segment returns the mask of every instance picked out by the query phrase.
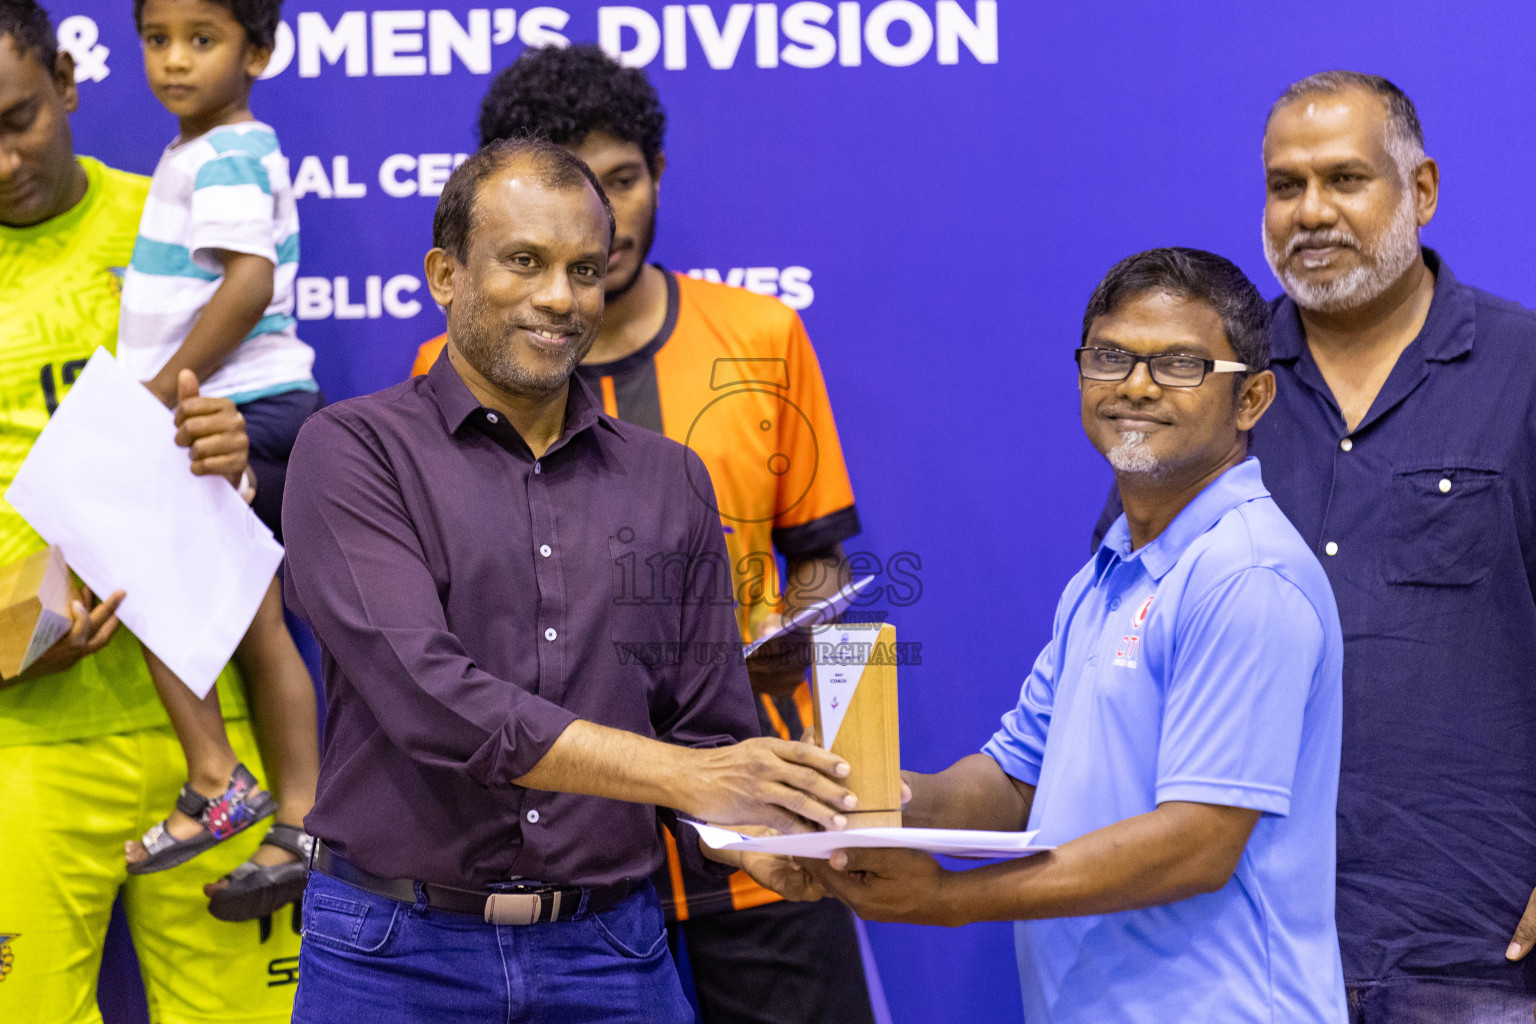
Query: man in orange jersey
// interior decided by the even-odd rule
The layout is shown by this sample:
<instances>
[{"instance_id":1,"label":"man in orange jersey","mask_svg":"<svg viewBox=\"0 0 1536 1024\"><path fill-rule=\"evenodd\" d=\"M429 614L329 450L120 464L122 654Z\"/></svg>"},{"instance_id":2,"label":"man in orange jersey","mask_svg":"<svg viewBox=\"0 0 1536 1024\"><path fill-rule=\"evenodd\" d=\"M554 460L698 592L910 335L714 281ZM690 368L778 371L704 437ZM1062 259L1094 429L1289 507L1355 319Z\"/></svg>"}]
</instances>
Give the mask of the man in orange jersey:
<instances>
[{"instance_id":1,"label":"man in orange jersey","mask_svg":"<svg viewBox=\"0 0 1536 1024\"><path fill-rule=\"evenodd\" d=\"M742 637L747 640L776 626L781 615L836 591L848 578L842 542L860 532L859 520L819 365L798 314L772 298L683 276L645 262L654 236L659 184L664 168L665 112L642 70L623 68L593 46L529 50L496 77L483 103L480 142L536 134L566 148L589 164L612 201L617 227L606 277L606 309L600 334L579 370L611 414L689 445L708 469L732 564ZM841 903L786 903L739 872L726 881L685 872L669 836L669 869L655 880L668 912L672 948L685 941L704 1023L872 1024L873 1018L853 919ZM751 671L765 733L798 739L811 714L803 667L788 665ZM665 588L666 553L629 550L623 532L611 541L622 586L638 601ZM422 345L413 373L425 373L443 350L441 337ZM775 552L786 559L787 578L781 595Z\"/></svg>"}]
</instances>

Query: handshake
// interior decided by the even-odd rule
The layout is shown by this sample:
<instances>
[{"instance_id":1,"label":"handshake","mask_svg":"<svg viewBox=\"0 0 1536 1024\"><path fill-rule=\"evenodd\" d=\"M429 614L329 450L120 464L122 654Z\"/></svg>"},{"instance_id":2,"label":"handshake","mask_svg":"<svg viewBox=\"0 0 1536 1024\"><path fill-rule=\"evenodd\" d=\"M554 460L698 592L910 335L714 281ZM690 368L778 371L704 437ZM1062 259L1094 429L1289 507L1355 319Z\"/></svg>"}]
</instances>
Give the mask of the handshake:
<instances>
[{"instance_id":1,"label":"handshake","mask_svg":"<svg viewBox=\"0 0 1536 1024\"><path fill-rule=\"evenodd\" d=\"M616 799L671 808L694 819L769 833L845 829L859 802L845 783L853 769L843 757L810 743L770 738L752 738L732 745L702 749L674 745L579 719L567 728L531 771L513 780L518 786ZM737 851L713 851L700 843L704 856L744 870L762 885L791 900L815 900L823 895L797 863L787 858Z\"/></svg>"},{"instance_id":2,"label":"handshake","mask_svg":"<svg viewBox=\"0 0 1536 1024\"><path fill-rule=\"evenodd\" d=\"M824 829L838 832L853 823L861 826L898 827L911 792L900 779L895 630L889 623L812 625L809 632L795 632L778 639L806 641L814 635L827 652L828 662L816 666L812 688L816 736L827 746L771 739L751 740L731 748L693 752L696 756L724 758L733 763L700 763L695 777L697 788L669 805L708 822L742 826L760 835ZM743 869L760 884L792 901L816 900L825 896L827 862L806 862L761 851L714 849L704 844L703 855ZM848 586L823 605L849 601L870 578ZM847 856L839 850L831 858L842 867ZM794 663L799 672L812 659L802 658ZM725 790L711 794L717 776ZM748 774L738 779L736 761ZM844 609L825 607L828 617ZM754 674L754 690L765 690ZM856 776L849 761L858 765Z\"/></svg>"},{"instance_id":3,"label":"handshake","mask_svg":"<svg viewBox=\"0 0 1536 1024\"><path fill-rule=\"evenodd\" d=\"M752 738L727 746L700 748L672 744L583 720L572 723L530 772L512 781L524 787L610 798L674 809L686 817L758 835L844 830L851 826L899 826L909 793L899 774L895 662L884 654L894 648L894 627L879 623L831 625L827 642L849 656L826 672L819 671L813 688L817 737L826 745L777 738ZM699 841L703 856L743 870L761 885L793 901L818 900L837 887L828 884L827 861L805 866L790 857L754 850L712 848L693 835L679 833L679 843ZM838 853L830 863L841 867L848 859Z\"/></svg>"},{"instance_id":4,"label":"handshake","mask_svg":"<svg viewBox=\"0 0 1536 1024\"><path fill-rule=\"evenodd\" d=\"M670 806L695 819L732 827L745 834L766 835L817 830L837 831L848 827L847 813L858 810L858 798L840 782L850 776L850 766L842 757L808 742L792 742L774 738L761 738L707 750L673 748L686 762L680 788ZM757 883L791 901L815 901L829 894L822 885L824 863L809 868L795 858L757 852L713 849L701 842L700 849L706 857L744 871ZM910 799L910 790L902 783L902 803Z\"/></svg>"}]
</instances>

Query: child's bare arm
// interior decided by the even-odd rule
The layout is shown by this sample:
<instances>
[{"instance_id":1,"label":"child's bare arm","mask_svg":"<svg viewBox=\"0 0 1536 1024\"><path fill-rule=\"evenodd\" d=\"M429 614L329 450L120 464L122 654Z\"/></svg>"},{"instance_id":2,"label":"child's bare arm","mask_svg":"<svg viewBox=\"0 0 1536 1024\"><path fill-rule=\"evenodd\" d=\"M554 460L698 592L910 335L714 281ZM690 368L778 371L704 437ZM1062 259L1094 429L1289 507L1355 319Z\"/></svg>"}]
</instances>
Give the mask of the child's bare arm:
<instances>
[{"instance_id":1,"label":"child's bare arm","mask_svg":"<svg viewBox=\"0 0 1536 1024\"><path fill-rule=\"evenodd\" d=\"M169 407L177 403L177 373L184 368L192 370L201 382L211 375L236 349L261 319L272 298L274 269L272 262L262 256L218 250L214 253L223 265L223 280L193 326L186 339L160 371L145 385Z\"/></svg>"}]
</instances>

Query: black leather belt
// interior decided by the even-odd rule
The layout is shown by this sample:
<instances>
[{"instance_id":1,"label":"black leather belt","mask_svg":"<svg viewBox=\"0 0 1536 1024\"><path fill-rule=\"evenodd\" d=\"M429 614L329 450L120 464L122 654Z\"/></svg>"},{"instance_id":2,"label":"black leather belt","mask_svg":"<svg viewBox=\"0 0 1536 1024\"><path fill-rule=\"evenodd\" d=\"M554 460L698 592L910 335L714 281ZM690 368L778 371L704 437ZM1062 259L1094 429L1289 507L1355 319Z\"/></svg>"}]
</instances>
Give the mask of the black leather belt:
<instances>
[{"instance_id":1,"label":"black leather belt","mask_svg":"<svg viewBox=\"0 0 1536 1024\"><path fill-rule=\"evenodd\" d=\"M628 883L594 887L555 886L531 882L512 882L500 884L490 890L468 890L427 882L419 883L409 879L388 879L373 875L355 866L327 847L322 840L314 844L312 868L362 890L403 903L416 904L418 883L428 906L453 912L478 916L490 924L523 925L553 922L608 910L622 902L633 891Z\"/></svg>"}]
</instances>

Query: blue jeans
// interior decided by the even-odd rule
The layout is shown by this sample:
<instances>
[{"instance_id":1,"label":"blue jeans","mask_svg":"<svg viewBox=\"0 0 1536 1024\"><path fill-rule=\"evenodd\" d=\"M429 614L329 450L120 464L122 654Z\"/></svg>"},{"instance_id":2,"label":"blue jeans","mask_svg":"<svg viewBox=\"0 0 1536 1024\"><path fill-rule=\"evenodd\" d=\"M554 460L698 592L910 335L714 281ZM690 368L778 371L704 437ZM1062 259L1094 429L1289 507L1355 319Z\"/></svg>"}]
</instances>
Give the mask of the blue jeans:
<instances>
[{"instance_id":1,"label":"blue jeans","mask_svg":"<svg viewBox=\"0 0 1536 1024\"><path fill-rule=\"evenodd\" d=\"M1399 980L1391 983L1367 987L1352 987L1347 989L1350 1024L1531 1024L1536 1017L1536 996L1475 984Z\"/></svg>"},{"instance_id":2,"label":"blue jeans","mask_svg":"<svg viewBox=\"0 0 1536 1024\"><path fill-rule=\"evenodd\" d=\"M525 926L496 926L472 916L401 903L360 890L319 872L313 872L302 902L304 933L294 1024L508 1024L519 1021L543 1024L691 1024L693 1018L669 954L658 899L649 884L611 910L566 921Z\"/></svg>"}]
</instances>

